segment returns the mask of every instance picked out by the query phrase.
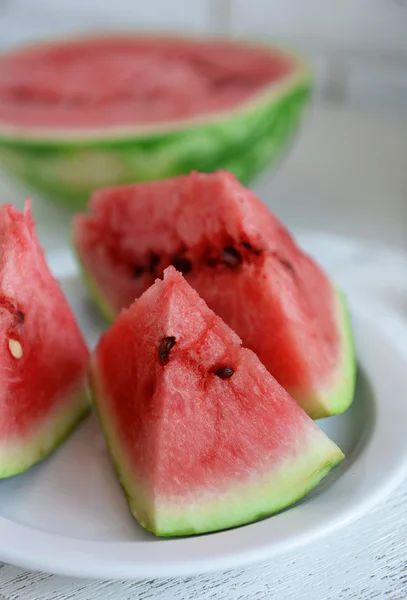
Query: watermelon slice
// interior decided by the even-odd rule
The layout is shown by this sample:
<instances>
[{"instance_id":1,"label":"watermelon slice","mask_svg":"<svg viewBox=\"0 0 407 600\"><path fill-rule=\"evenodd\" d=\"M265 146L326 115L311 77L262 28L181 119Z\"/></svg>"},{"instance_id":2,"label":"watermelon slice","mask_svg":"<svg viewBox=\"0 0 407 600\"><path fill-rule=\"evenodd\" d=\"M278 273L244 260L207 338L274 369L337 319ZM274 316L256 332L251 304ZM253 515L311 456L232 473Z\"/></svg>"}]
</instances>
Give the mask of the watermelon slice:
<instances>
[{"instance_id":1,"label":"watermelon slice","mask_svg":"<svg viewBox=\"0 0 407 600\"><path fill-rule=\"evenodd\" d=\"M225 167L247 182L266 165L279 157L293 135L310 91L310 73L299 57L277 47L240 42L139 36L135 37L104 37L48 43L15 50L0 57L0 161L9 171L34 189L57 201L84 206L91 191L97 187L127 182L153 180L186 173L194 169L210 171Z\"/></svg>"},{"instance_id":2,"label":"watermelon slice","mask_svg":"<svg viewBox=\"0 0 407 600\"><path fill-rule=\"evenodd\" d=\"M251 191L245 189L231 174L219 172L209 175L197 173L160 182L98 190L92 197L87 215L78 215L74 221L74 243L90 286L105 315L110 319L140 295L170 263L180 270L213 310L237 332L245 345L255 351L262 362L279 382L314 419L343 412L352 401L355 377L355 363L351 331L346 306L342 295L314 261L303 254L285 228Z\"/></svg>"},{"instance_id":3,"label":"watermelon slice","mask_svg":"<svg viewBox=\"0 0 407 600\"><path fill-rule=\"evenodd\" d=\"M75 320L59 286L49 271L35 233L35 228L29 204L22 213L9 205L0 206L0 326L2 331L0 351L0 479L22 472L48 455L65 439L76 425L88 413L87 370L89 353Z\"/></svg>"},{"instance_id":4,"label":"watermelon slice","mask_svg":"<svg viewBox=\"0 0 407 600\"><path fill-rule=\"evenodd\" d=\"M241 340L221 319L214 314L173 266L164 271L164 281L159 280L128 309L123 311L109 331L103 335L92 358L91 369L95 402L118 475L127 495L131 511L142 526L162 536L207 532L236 526L274 513L290 505L310 491L343 457L342 452L314 423L268 372L252 351L241 347Z\"/></svg>"}]
</instances>

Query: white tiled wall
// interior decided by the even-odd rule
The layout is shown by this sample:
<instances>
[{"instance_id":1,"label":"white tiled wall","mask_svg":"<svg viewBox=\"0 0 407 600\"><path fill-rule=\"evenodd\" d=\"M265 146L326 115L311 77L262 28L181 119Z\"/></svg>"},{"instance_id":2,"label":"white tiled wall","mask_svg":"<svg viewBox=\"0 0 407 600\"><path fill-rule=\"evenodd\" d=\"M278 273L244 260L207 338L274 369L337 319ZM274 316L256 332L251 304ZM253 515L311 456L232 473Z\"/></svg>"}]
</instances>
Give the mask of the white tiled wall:
<instances>
[{"instance_id":1,"label":"white tiled wall","mask_svg":"<svg viewBox=\"0 0 407 600\"><path fill-rule=\"evenodd\" d=\"M209 23L209 3L205 0L178 1L156 0L108 0L32 0L0 0L0 46L14 44L27 39L37 39L43 36L54 36L91 30L139 28L186 30L192 32L200 32L207 28Z\"/></svg>"},{"instance_id":2,"label":"white tiled wall","mask_svg":"<svg viewBox=\"0 0 407 600\"><path fill-rule=\"evenodd\" d=\"M95 0L0 0L0 47L46 36L100 29L144 28L179 30L195 33L213 31L241 36L270 37L297 47L308 53L317 74L319 99L339 102L348 102L363 106L393 111L407 111L407 0Z\"/></svg>"},{"instance_id":3,"label":"white tiled wall","mask_svg":"<svg viewBox=\"0 0 407 600\"><path fill-rule=\"evenodd\" d=\"M341 102L346 101L391 110L407 110L407 0L251 0L232 0L230 14L231 32L240 35L266 36L295 45L309 54L315 65L320 95Z\"/></svg>"},{"instance_id":4,"label":"white tiled wall","mask_svg":"<svg viewBox=\"0 0 407 600\"><path fill-rule=\"evenodd\" d=\"M250 2L246 0L234 0L231 18L234 30L241 32L261 32L283 39L298 40L310 46L317 45L322 48L341 49L345 51L359 50L377 53L407 53L407 3L384 0L254 0Z\"/></svg>"}]
</instances>

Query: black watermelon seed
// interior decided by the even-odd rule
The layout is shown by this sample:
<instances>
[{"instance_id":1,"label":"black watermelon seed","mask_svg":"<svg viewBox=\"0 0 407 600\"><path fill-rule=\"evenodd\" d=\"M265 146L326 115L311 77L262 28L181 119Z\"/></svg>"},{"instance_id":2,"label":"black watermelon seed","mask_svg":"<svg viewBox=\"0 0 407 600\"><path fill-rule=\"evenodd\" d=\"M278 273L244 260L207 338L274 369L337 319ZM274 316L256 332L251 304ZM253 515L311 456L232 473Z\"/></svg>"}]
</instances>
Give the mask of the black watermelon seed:
<instances>
[{"instance_id":1,"label":"black watermelon seed","mask_svg":"<svg viewBox=\"0 0 407 600\"><path fill-rule=\"evenodd\" d=\"M254 247L250 243L246 241L242 241L241 243L243 247L245 247L248 251L258 255L259 254L261 253L261 250Z\"/></svg>"},{"instance_id":2,"label":"black watermelon seed","mask_svg":"<svg viewBox=\"0 0 407 600\"><path fill-rule=\"evenodd\" d=\"M286 270L290 272L291 275L295 275L295 270L291 262L284 258L280 257L278 257L278 261L283 265Z\"/></svg>"},{"instance_id":3,"label":"black watermelon seed","mask_svg":"<svg viewBox=\"0 0 407 600\"><path fill-rule=\"evenodd\" d=\"M224 380L225 379L229 379L234 373L234 372L233 368L229 367L222 367L215 371L215 375Z\"/></svg>"},{"instance_id":4,"label":"black watermelon seed","mask_svg":"<svg viewBox=\"0 0 407 600\"><path fill-rule=\"evenodd\" d=\"M141 266L136 266L134 267L133 268L133 276L136 277L136 278L141 277L144 272L144 268Z\"/></svg>"},{"instance_id":5,"label":"black watermelon seed","mask_svg":"<svg viewBox=\"0 0 407 600\"><path fill-rule=\"evenodd\" d=\"M24 323L25 318L24 314L21 310L17 310L16 312L16 316L18 323L22 324L23 323Z\"/></svg>"},{"instance_id":6,"label":"black watermelon seed","mask_svg":"<svg viewBox=\"0 0 407 600\"><path fill-rule=\"evenodd\" d=\"M222 260L229 268L234 269L238 267L241 264L242 260L241 254L232 246L225 246L222 251Z\"/></svg>"},{"instance_id":7,"label":"black watermelon seed","mask_svg":"<svg viewBox=\"0 0 407 600\"><path fill-rule=\"evenodd\" d=\"M153 252L150 256L148 267L150 274L154 274L155 269L158 264L160 263L161 257L154 253Z\"/></svg>"},{"instance_id":8,"label":"black watermelon seed","mask_svg":"<svg viewBox=\"0 0 407 600\"><path fill-rule=\"evenodd\" d=\"M169 359L169 354L174 345L175 345L176 341L174 336L169 336L163 338L158 348L158 353L159 363L163 366L168 363Z\"/></svg>"},{"instance_id":9,"label":"black watermelon seed","mask_svg":"<svg viewBox=\"0 0 407 600\"><path fill-rule=\"evenodd\" d=\"M253 251L253 247L250 243L246 241L242 241L241 243L247 250L252 251Z\"/></svg>"},{"instance_id":10,"label":"black watermelon seed","mask_svg":"<svg viewBox=\"0 0 407 600\"><path fill-rule=\"evenodd\" d=\"M172 265L179 271L183 274L185 274L191 271L192 269L192 262L187 258L183 256L179 255L174 255L173 259L172 260Z\"/></svg>"}]
</instances>

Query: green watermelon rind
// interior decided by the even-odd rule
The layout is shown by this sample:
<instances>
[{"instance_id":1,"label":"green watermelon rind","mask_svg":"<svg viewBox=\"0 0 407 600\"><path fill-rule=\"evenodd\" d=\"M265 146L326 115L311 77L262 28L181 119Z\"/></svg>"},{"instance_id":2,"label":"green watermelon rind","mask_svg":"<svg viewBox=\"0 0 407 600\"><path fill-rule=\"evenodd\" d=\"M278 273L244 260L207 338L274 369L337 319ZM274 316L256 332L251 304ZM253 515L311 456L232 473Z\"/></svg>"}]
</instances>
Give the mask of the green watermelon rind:
<instances>
[{"instance_id":1,"label":"green watermelon rind","mask_svg":"<svg viewBox=\"0 0 407 600\"><path fill-rule=\"evenodd\" d=\"M217 503L209 504L204 511L199 507L199 521L193 511L189 516L184 507L180 510L169 509L152 527L147 525L146 529L162 537L172 537L203 533L207 531L209 522L211 531L217 531L247 524L269 517L290 507L307 496L327 475L331 470L343 460L344 456L340 451L329 460L322 458L323 452L315 457L307 453L302 459L296 463L294 469L289 463L281 466L280 481L276 480L275 472L259 484L251 484L245 491L242 486L235 490L231 490L231 498L223 502L220 510ZM303 472L308 473L314 457L317 465L311 474L304 476ZM193 527L189 522L193 517ZM237 502L233 506L233 498ZM134 510L130 501L131 510Z\"/></svg>"},{"instance_id":2,"label":"green watermelon rind","mask_svg":"<svg viewBox=\"0 0 407 600\"><path fill-rule=\"evenodd\" d=\"M0 163L15 177L46 197L75 209L84 207L92 191L96 188L128 183L162 179L194 171L211 172L221 169L229 170L243 183L249 183L268 164L276 163L294 135L312 89L312 80L309 68L294 54L288 53L294 65L293 72L287 80L268 88L243 105L214 115L156 126L71 132L63 131L44 132L19 129L13 131L0 124Z\"/></svg>"},{"instance_id":3,"label":"green watermelon rind","mask_svg":"<svg viewBox=\"0 0 407 600\"><path fill-rule=\"evenodd\" d=\"M20 440L16 440L12 443L4 442L0 445L0 480L22 473L46 458L70 436L77 426L89 413L91 406L89 385L85 383L80 390L70 395L64 400L60 400L57 405L46 418L42 418L37 428L33 427L29 434L24 434Z\"/></svg>"},{"instance_id":4,"label":"green watermelon rind","mask_svg":"<svg viewBox=\"0 0 407 600\"><path fill-rule=\"evenodd\" d=\"M353 401L355 388L357 367L353 335L349 310L348 309L345 295L341 290L337 289L335 291L337 307L337 318L338 328L341 338L340 365L334 377L334 383L327 388L321 390L317 395L310 398L300 399L299 403L313 419L318 419L340 414L347 410ZM314 406L314 411L309 409Z\"/></svg>"},{"instance_id":5,"label":"green watermelon rind","mask_svg":"<svg viewBox=\"0 0 407 600\"><path fill-rule=\"evenodd\" d=\"M345 294L341 290L337 290L339 319L342 342L342 364L337 377L337 384L327 396L329 405L332 409L330 414L339 414L344 412L351 404L353 400L356 382L357 366L352 325Z\"/></svg>"},{"instance_id":6,"label":"green watermelon rind","mask_svg":"<svg viewBox=\"0 0 407 600\"><path fill-rule=\"evenodd\" d=\"M90 378L95 409L105 435L105 439L115 471L126 496L132 514L142 527L160 537L178 537L222 530L250 523L277 513L291 506L303 498L337 465L344 459L344 453L320 430L316 430L309 449L305 448L293 463L287 460L281 464L279 473L272 472L259 483L240 485L225 494L220 493L218 499L204 504L200 495L200 501L194 504L181 503L181 507L173 508L170 504L166 510L161 506L157 518L157 508L141 486L135 483L130 467L113 428L114 416L105 417L100 407L103 402L96 363L92 360L90 372Z\"/></svg>"}]
</instances>

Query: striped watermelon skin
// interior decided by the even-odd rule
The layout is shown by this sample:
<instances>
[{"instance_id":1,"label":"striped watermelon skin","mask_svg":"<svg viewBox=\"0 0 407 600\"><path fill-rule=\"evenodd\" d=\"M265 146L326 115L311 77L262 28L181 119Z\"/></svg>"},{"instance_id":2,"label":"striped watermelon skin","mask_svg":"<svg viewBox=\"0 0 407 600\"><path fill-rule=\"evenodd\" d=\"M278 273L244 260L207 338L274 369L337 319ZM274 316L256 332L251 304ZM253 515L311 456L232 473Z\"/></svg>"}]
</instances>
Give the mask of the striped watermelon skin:
<instances>
[{"instance_id":1,"label":"striped watermelon skin","mask_svg":"<svg viewBox=\"0 0 407 600\"><path fill-rule=\"evenodd\" d=\"M247 184L267 166L275 165L287 149L297 130L302 114L310 95L312 85L308 68L298 59L293 56L293 73L284 85L272 86L249 102L230 111L203 118L185 120L167 126L139 129L114 133L110 129L69 134L50 130L44 137L41 133L8 130L0 127L0 163L7 172L25 184L30 191L38 193L56 202L75 209L84 207L93 189L99 187L161 179L188 173L192 170L211 172L221 169L229 170L242 182Z\"/></svg>"}]
</instances>

